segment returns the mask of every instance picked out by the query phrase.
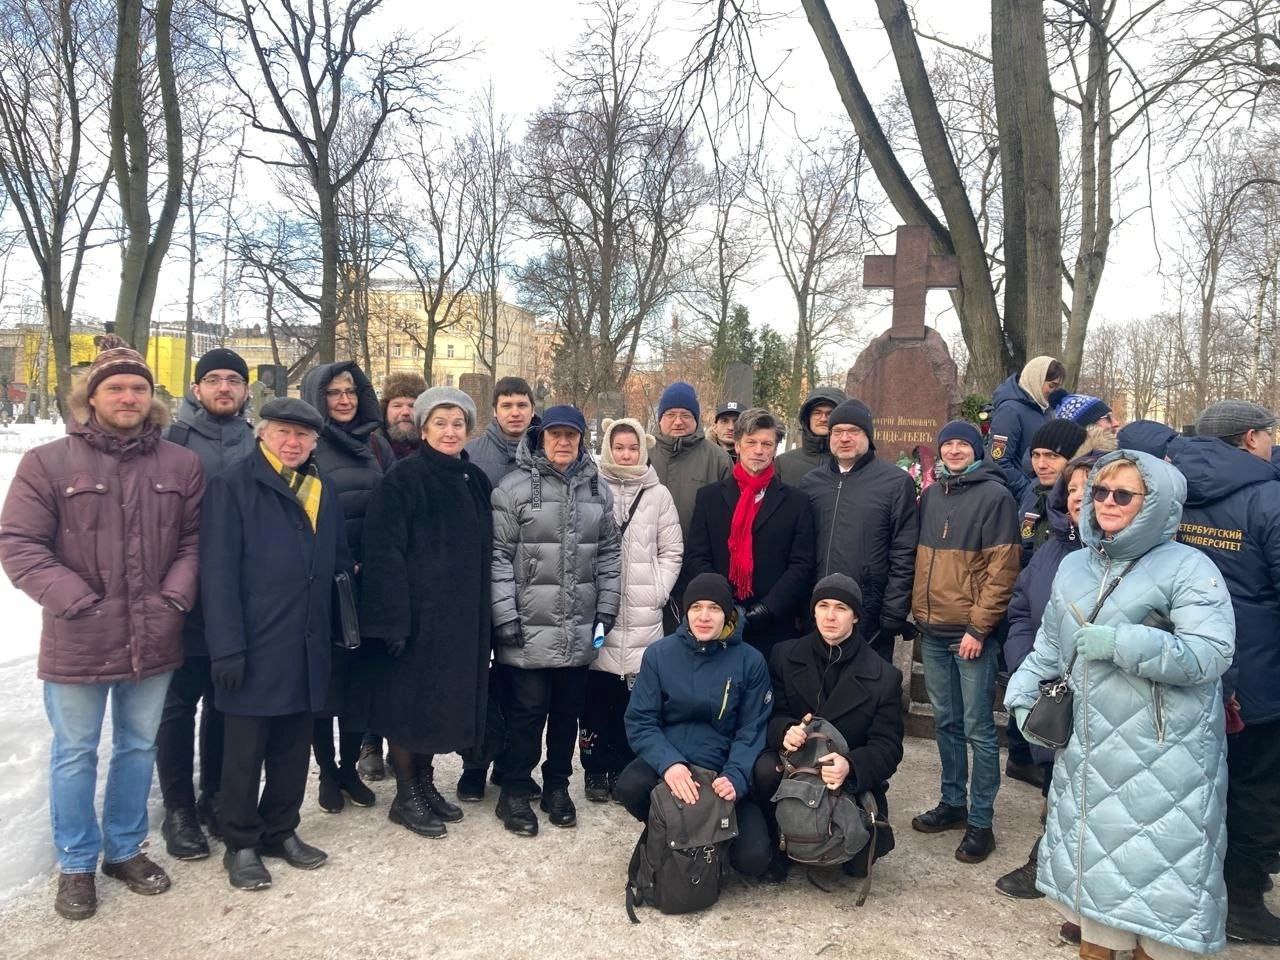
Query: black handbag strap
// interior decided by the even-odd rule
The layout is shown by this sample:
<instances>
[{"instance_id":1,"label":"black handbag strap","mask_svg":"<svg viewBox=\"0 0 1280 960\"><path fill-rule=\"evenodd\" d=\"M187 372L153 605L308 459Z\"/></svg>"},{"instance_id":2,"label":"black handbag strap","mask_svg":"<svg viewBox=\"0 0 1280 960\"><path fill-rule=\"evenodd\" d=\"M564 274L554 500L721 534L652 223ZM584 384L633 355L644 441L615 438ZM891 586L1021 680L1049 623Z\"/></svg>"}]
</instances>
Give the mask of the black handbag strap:
<instances>
[{"instance_id":1,"label":"black handbag strap","mask_svg":"<svg viewBox=\"0 0 1280 960\"><path fill-rule=\"evenodd\" d=\"M621 541L637 510L644 491L644 487L641 487L633 501L626 518L619 530L619 541Z\"/></svg>"},{"instance_id":2,"label":"black handbag strap","mask_svg":"<svg viewBox=\"0 0 1280 960\"><path fill-rule=\"evenodd\" d=\"M1119 585L1124 577L1129 573L1138 561L1134 560L1129 562L1114 579L1110 581L1100 595L1096 604L1089 616L1081 626L1091 623L1101 611L1106 601ZM1071 674L1078 656L1078 647L1074 652L1066 671L1067 677Z\"/></svg>"}]
</instances>

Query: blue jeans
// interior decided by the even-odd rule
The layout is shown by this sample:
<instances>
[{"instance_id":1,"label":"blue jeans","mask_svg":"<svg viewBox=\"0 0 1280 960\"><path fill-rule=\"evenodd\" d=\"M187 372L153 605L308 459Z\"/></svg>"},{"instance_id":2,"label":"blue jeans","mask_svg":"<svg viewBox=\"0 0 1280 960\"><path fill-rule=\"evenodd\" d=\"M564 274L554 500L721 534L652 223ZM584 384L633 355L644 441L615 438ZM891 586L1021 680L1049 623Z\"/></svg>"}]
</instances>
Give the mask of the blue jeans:
<instances>
[{"instance_id":1,"label":"blue jeans","mask_svg":"<svg viewBox=\"0 0 1280 960\"><path fill-rule=\"evenodd\" d=\"M972 780L969 786L968 821L971 826L986 828L992 827L995 800L1000 784L999 745L993 716L997 652L995 639L988 639L979 658L964 661L948 649L954 641L921 633L921 645L927 692L934 711L935 736L942 767L942 802L952 806L966 806L966 786L969 779L967 743L973 754Z\"/></svg>"},{"instance_id":2,"label":"blue jeans","mask_svg":"<svg viewBox=\"0 0 1280 960\"><path fill-rule=\"evenodd\" d=\"M120 863L137 855L148 832L147 804L155 760L155 743L171 672L135 682L72 684L46 682L44 688L45 709L53 730L50 777L50 807L52 831L62 873L93 873L102 852L107 863ZM95 804L98 747L109 694L112 708L112 747L100 829Z\"/></svg>"}]
</instances>

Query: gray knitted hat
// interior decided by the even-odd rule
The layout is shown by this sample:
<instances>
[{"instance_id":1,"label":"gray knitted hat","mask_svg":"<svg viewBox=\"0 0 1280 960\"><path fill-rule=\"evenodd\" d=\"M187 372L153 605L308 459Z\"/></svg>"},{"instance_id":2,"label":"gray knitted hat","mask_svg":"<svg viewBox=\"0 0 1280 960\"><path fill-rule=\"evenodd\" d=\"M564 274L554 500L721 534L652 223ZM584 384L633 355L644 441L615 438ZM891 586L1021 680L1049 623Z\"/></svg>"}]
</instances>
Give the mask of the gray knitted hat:
<instances>
[{"instance_id":1,"label":"gray knitted hat","mask_svg":"<svg viewBox=\"0 0 1280 960\"><path fill-rule=\"evenodd\" d=\"M1223 438L1234 437L1253 429L1270 429L1276 424L1276 417L1265 408L1252 402L1235 400L1226 400L1210 405L1200 414L1196 421L1195 428L1197 436Z\"/></svg>"},{"instance_id":2,"label":"gray knitted hat","mask_svg":"<svg viewBox=\"0 0 1280 960\"><path fill-rule=\"evenodd\" d=\"M417 397L413 409L413 421L416 429L420 430L433 409L439 406L455 406L463 410L468 432L474 429L477 416L475 404L469 395L454 387L436 386L426 390Z\"/></svg>"}]
</instances>

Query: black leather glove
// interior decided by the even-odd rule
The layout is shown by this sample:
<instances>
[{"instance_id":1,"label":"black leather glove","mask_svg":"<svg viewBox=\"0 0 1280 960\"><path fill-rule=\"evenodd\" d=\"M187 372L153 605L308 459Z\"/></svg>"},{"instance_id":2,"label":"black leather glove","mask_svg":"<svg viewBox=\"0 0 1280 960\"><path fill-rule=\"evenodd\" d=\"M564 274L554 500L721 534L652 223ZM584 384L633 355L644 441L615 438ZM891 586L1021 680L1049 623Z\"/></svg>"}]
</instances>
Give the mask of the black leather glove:
<instances>
[{"instance_id":1,"label":"black leather glove","mask_svg":"<svg viewBox=\"0 0 1280 960\"><path fill-rule=\"evenodd\" d=\"M891 640L901 635L909 639L907 635L907 626L905 623L892 621L882 621L879 628L881 636Z\"/></svg>"},{"instance_id":2,"label":"black leather glove","mask_svg":"<svg viewBox=\"0 0 1280 960\"><path fill-rule=\"evenodd\" d=\"M407 645L407 637L386 637L383 641L389 656L397 659L403 655Z\"/></svg>"},{"instance_id":3,"label":"black leather glove","mask_svg":"<svg viewBox=\"0 0 1280 960\"><path fill-rule=\"evenodd\" d=\"M220 689L230 693L236 692L242 685L244 680L246 661L244 653L239 653L213 659L210 666L211 678L214 685Z\"/></svg>"},{"instance_id":4,"label":"black leather glove","mask_svg":"<svg viewBox=\"0 0 1280 960\"><path fill-rule=\"evenodd\" d=\"M517 620L494 627L493 634L495 643L499 646L514 647L524 647L524 642L519 621Z\"/></svg>"},{"instance_id":5,"label":"black leather glove","mask_svg":"<svg viewBox=\"0 0 1280 960\"><path fill-rule=\"evenodd\" d=\"M745 613L746 625L749 627L759 627L771 618L771 613L764 603L757 601L748 608Z\"/></svg>"},{"instance_id":6,"label":"black leather glove","mask_svg":"<svg viewBox=\"0 0 1280 960\"><path fill-rule=\"evenodd\" d=\"M616 615L596 611L594 623L602 624L605 635L611 632L616 622Z\"/></svg>"}]
</instances>

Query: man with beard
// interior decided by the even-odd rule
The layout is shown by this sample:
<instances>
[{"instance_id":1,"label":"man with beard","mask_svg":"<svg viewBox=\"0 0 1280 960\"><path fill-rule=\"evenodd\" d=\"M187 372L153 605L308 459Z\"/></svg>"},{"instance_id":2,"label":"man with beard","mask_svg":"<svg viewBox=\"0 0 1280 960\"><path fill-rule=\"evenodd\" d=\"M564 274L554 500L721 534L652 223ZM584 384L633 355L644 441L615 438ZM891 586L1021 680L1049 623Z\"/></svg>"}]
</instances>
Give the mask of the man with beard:
<instances>
[{"instance_id":1,"label":"man with beard","mask_svg":"<svg viewBox=\"0 0 1280 960\"><path fill-rule=\"evenodd\" d=\"M381 391L380 402L383 413L383 425L380 429L388 441L397 461L403 459L418 450L422 443L419 431L413 425L413 406L417 397L428 388L422 375L410 372L399 372L388 375Z\"/></svg>"},{"instance_id":2,"label":"man with beard","mask_svg":"<svg viewBox=\"0 0 1280 960\"><path fill-rule=\"evenodd\" d=\"M169 855L179 860L198 860L209 856L209 846L200 824L204 820L214 837L220 836L213 804L220 787L223 745L223 718L213 705L214 695L209 654L205 638L203 614L198 604L183 626L185 661L174 673L166 697L156 742L158 779L166 811L161 830ZM254 450L253 430L242 415L248 396L248 365L238 354L223 347L209 351L196 362L193 382L175 422L167 430L166 439L198 454L207 477L211 477ZM200 794L197 800L193 785L196 712L200 706Z\"/></svg>"}]
</instances>

